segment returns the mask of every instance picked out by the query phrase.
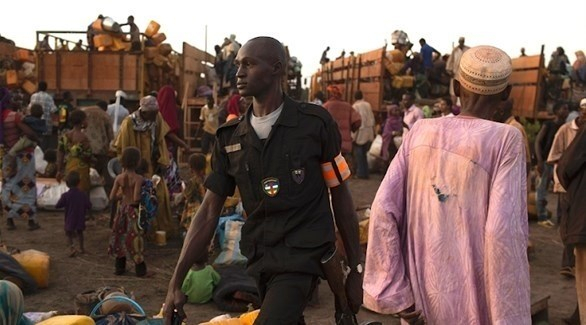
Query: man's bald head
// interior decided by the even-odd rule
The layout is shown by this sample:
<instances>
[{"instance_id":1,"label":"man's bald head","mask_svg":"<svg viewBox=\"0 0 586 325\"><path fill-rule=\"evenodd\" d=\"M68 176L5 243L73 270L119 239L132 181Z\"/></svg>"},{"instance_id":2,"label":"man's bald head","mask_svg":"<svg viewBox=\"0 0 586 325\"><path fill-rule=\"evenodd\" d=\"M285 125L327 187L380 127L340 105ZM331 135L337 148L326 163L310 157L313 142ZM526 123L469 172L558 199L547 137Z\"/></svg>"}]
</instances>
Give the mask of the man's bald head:
<instances>
[{"instance_id":1,"label":"man's bald head","mask_svg":"<svg viewBox=\"0 0 586 325\"><path fill-rule=\"evenodd\" d=\"M284 46L278 40L271 37L265 36L261 36L250 39L243 47L249 47L253 49L255 53L257 53L259 57L268 62L272 64L279 62L281 63L283 73L285 72L286 60L287 55Z\"/></svg>"}]
</instances>

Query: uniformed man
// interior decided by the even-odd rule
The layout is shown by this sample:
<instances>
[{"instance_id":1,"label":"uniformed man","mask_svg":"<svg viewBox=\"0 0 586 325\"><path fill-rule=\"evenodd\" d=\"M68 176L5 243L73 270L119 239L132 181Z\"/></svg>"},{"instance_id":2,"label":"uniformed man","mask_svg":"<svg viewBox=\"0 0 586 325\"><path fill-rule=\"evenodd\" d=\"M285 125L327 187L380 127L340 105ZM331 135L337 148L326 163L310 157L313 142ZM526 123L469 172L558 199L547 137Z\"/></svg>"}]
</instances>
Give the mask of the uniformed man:
<instances>
[{"instance_id":1,"label":"uniformed man","mask_svg":"<svg viewBox=\"0 0 586 325\"><path fill-rule=\"evenodd\" d=\"M345 180L351 176L348 167L340 153L341 140L337 125L330 115L321 106L296 102L283 93L280 81L286 70L286 54L280 42L270 37L257 37L246 43L237 54L237 85L240 95L252 97L252 104L244 115L219 127L212 161L213 171L205 182L207 192L187 234L174 274L170 282L165 305L166 324L170 324L173 312L180 318L185 318L183 307L186 297L180 290L184 277L194 262L206 261L207 247L212 237L226 197L232 195L237 185L248 217L243 227L240 245L242 252L248 259L247 272L256 279L263 305L255 324L304 324L303 311L319 276L323 275L321 259L330 254L335 241L335 230L328 192L330 193L335 220L344 244L348 261L349 273L345 283L345 290L351 310L356 313L362 302L362 268L358 237L358 225L352 199Z\"/></svg>"}]
</instances>

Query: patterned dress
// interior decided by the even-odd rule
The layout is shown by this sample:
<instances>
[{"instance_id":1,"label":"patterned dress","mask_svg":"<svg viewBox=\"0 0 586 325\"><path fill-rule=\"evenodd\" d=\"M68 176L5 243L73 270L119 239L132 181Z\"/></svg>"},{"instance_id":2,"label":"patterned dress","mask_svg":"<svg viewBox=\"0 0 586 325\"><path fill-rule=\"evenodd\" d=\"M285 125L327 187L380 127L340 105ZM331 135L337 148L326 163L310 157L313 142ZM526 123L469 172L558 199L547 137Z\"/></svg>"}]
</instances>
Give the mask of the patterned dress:
<instances>
[{"instance_id":1,"label":"patterned dress","mask_svg":"<svg viewBox=\"0 0 586 325\"><path fill-rule=\"evenodd\" d=\"M58 150L65 153L66 157L66 163L65 170L66 174L72 171L77 171L80 175L80 188L87 193L89 193L90 187L90 178L89 174L90 170L90 164L92 157L92 150L89 144L79 143L73 144L66 134L59 139Z\"/></svg>"},{"instance_id":2,"label":"patterned dress","mask_svg":"<svg viewBox=\"0 0 586 325\"><path fill-rule=\"evenodd\" d=\"M143 230L139 225L139 221L138 206L121 202L118 207L117 213L113 223L112 234L109 245L108 252L111 256L118 258L126 257L127 256L131 257L135 264L141 264L144 260L143 250L144 250Z\"/></svg>"},{"instance_id":3,"label":"patterned dress","mask_svg":"<svg viewBox=\"0 0 586 325\"><path fill-rule=\"evenodd\" d=\"M7 218L21 217L26 220L35 220L36 214L36 177L35 162L32 148L27 148L17 153L16 157L12 157L4 154L3 149L0 153L2 157L2 189L1 193L2 201L2 205L7 214ZM14 145L20 136L20 131L16 125L21 121L22 117L20 113L4 110L2 114L4 143L9 147Z\"/></svg>"}]
</instances>

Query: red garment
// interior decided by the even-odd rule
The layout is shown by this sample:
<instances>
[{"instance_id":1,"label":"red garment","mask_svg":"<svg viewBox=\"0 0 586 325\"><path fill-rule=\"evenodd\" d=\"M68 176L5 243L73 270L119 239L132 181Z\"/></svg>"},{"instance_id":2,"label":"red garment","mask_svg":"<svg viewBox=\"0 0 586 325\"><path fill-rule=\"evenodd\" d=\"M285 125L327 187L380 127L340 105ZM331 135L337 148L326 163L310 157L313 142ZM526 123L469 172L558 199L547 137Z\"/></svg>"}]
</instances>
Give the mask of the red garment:
<instances>
[{"instance_id":1,"label":"red garment","mask_svg":"<svg viewBox=\"0 0 586 325\"><path fill-rule=\"evenodd\" d=\"M341 148L342 153L350 153L352 150L352 142L351 133L353 125L360 125L361 119L360 115L353 108L348 102L347 102L333 98L326 102L323 106L331 115L337 123L342 139Z\"/></svg>"},{"instance_id":2,"label":"red garment","mask_svg":"<svg viewBox=\"0 0 586 325\"><path fill-rule=\"evenodd\" d=\"M174 89L170 86L163 86L159 91L157 97L157 101L159 106L159 110L163 118L170 128L170 132L175 132L176 134L179 129L179 124L177 114L178 109L176 103L175 93Z\"/></svg>"},{"instance_id":3,"label":"red garment","mask_svg":"<svg viewBox=\"0 0 586 325\"><path fill-rule=\"evenodd\" d=\"M233 94L230 98L228 102L227 109L228 115L233 114L237 116L240 116L240 101L242 97L238 94Z\"/></svg>"},{"instance_id":4,"label":"red garment","mask_svg":"<svg viewBox=\"0 0 586 325\"><path fill-rule=\"evenodd\" d=\"M7 147L7 148L11 148L19 139L23 132L16 126L22 121L22 116L20 113L13 111L9 109L2 110L3 137L4 143Z\"/></svg>"}]
</instances>

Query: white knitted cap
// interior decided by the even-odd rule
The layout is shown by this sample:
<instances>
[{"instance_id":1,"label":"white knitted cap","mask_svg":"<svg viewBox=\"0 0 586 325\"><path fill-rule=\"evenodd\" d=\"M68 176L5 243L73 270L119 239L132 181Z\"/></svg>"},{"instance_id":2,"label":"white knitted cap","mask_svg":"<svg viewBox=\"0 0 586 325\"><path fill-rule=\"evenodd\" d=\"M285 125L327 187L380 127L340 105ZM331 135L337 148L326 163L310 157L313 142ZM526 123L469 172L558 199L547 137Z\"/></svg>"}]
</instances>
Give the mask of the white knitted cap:
<instances>
[{"instance_id":1,"label":"white knitted cap","mask_svg":"<svg viewBox=\"0 0 586 325\"><path fill-rule=\"evenodd\" d=\"M464 52L461 58L460 65L457 78L462 87L474 93L485 95L490 95L499 93L505 89L508 84L508 80L512 70L511 58L504 51L492 46L476 46Z\"/></svg>"}]
</instances>

